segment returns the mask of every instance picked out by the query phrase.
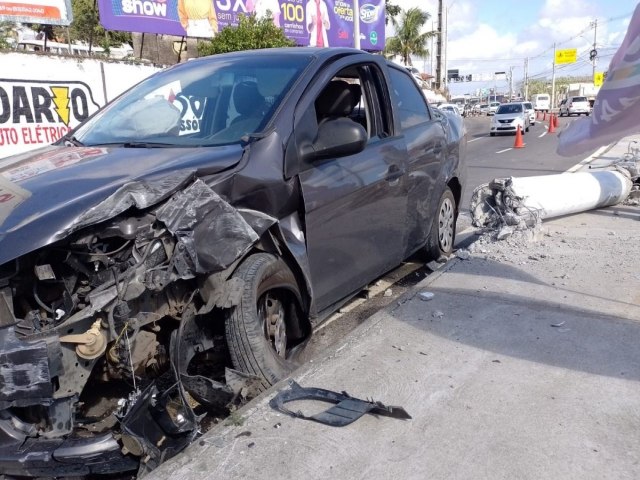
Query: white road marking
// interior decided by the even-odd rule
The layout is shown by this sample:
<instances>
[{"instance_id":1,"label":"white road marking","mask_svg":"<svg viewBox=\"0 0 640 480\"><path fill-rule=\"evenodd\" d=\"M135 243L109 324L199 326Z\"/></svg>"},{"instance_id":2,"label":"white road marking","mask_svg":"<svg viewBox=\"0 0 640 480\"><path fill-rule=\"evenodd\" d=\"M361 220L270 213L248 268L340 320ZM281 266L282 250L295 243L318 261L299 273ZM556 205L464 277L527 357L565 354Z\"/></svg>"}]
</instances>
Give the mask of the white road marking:
<instances>
[{"instance_id":1,"label":"white road marking","mask_svg":"<svg viewBox=\"0 0 640 480\"><path fill-rule=\"evenodd\" d=\"M584 166L590 163L602 154L609 146L608 145L602 147L597 150L591 155L572 167L566 171L572 173L577 171Z\"/></svg>"},{"instance_id":2,"label":"white road marking","mask_svg":"<svg viewBox=\"0 0 640 480\"><path fill-rule=\"evenodd\" d=\"M539 138L541 138L547 134L549 132L546 130L544 131L543 132L543 133L539 135Z\"/></svg>"},{"instance_id":3,"label":"white road marking","mask_svg":"<svg viewBox=\"0 0 640 480\"><path fill-rule=\"evenodd\" d=\"M486 138L486 136L481 136L483 137L478 137L471 140L468 140L467 143L469 143L479 140L483 138Z\"/></svg>"},{"instance_id":4,"label":"white road marking","mask_svg":"<svg viewBox=\"0 0 640 480\"><path fill-rule=\"evenodd\" d=\"M497 152L496 153L498 154L506 152L510 150L512 150L512 148L508 148L506 149L501 150Z\"/></svg>"}]
</instances>

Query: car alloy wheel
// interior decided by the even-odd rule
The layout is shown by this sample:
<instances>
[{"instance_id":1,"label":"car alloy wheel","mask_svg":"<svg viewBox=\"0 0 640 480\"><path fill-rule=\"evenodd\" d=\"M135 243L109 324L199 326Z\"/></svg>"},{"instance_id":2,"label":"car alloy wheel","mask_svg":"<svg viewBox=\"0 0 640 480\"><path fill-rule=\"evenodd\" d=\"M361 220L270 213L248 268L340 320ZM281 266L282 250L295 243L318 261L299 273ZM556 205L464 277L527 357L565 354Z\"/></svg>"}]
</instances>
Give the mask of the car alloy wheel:
<instances>
[{"instance_id":1,"label":"car alloy wheel","mask_svg":"<svg viewBox=\"0 0 640 480\"><path fill-rule=\"evenodd\" d=\"M451 254L455 238L455 234L457 215L456 201L450 188L446 187L440 198L436 209L433 213L431 231L426 245L423 250L428 260L436 260L443 256L447 256Z\"/></svg>"},{"instance_id":2,"label":"car alloy wheel","mask_svg":"<svg viewBox=\"0 0 640 480\"><path fill-rule=\"evenodd\" d=\"M287 339L285 317L285 308L282 300L273 292L268 292L262 296L258 303L258 317L264 327L264 333L271 346L280 357L285 358L286 356Z\"/></svg>"},{"instance_id":3,"label":"car alloy wheel","mask_svg":"<svg viewBox=\"0 0 640 480\"><path fill-rule=\"evenodd\" d=\"M454 203L451 198L446 197L442 202L439 209L438 228L438 240L440 249L444 252L452 251L453 244L455 220L455 210Z\"/></svg>"}]
</instances>

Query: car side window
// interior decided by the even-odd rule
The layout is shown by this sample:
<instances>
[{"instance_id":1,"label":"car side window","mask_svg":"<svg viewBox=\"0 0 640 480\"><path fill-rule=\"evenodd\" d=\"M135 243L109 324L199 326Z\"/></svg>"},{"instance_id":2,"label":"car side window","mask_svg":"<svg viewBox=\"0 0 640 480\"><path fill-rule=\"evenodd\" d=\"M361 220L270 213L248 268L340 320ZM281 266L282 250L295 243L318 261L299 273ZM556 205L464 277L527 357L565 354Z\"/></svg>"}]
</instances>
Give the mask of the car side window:
<instances>
[{"instance_id":1,"label":"car side window","mask_svg":"<svg viewBox=\"0 0 640 480\"><path fill-rule=\"evenodd\" d=\"M431 120L431 116L424 96L407 73L394 68L390 68L391 86L395 94L395 100L397 103L397 110L399 114L402 129L406 129Z\"/></svg>"}]
</instances>

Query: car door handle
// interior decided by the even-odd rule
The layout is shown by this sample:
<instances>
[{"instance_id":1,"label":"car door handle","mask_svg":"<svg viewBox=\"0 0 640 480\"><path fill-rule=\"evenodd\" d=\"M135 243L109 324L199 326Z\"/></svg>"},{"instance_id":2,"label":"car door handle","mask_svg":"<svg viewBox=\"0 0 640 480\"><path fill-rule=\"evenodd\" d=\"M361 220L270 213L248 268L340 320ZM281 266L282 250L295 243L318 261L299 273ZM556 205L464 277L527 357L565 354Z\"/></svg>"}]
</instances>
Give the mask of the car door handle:
<instances>
[{"instance_id":1,"label":"car door handle","mask_svg":"<svg viewBox=\"0 0 640 480\"><path fill-rule=\"evenodd\" d=\"M386 181L393 184L398 183L398 180L402 177L403 173L403 171L396 165L390 165L386 175L385 178Z\"/></svg>"}]
</instances>

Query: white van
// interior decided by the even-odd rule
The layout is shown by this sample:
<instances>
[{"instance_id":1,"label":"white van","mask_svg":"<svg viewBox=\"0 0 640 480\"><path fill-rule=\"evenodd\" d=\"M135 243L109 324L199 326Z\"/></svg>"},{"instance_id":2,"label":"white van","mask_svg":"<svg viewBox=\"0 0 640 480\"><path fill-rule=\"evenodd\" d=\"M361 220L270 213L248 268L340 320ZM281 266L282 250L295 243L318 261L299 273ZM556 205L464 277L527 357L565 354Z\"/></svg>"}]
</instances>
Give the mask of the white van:
<instances>
[{"instance_id":1,"label":"white van","mask_svg":"<svg viewBox=\"0 0 640 480\"><path fill-rule=\"evenodd\" d=\"M531 102L535 111L543 111L547 112L550 108L550 94L535 94L531 96Z\"/></svg>"}]
</instances>

